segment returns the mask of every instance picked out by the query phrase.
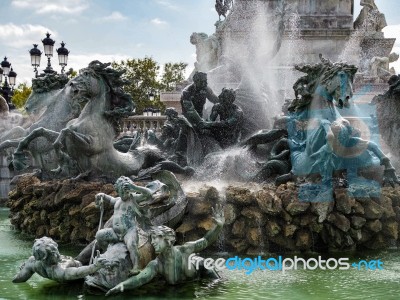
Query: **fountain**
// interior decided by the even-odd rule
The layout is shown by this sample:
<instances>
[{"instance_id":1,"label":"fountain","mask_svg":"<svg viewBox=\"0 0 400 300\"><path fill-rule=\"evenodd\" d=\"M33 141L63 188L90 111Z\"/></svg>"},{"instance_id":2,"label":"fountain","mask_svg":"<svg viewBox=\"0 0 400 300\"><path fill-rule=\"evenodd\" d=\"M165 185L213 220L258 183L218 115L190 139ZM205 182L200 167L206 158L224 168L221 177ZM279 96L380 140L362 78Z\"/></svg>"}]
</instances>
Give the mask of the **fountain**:
<instances>
[{"instance_id":1,"label":"fountain","mask_svg":"<svg viewBox=\"0 0 400 300\"><path fill-rule=\"evenodd\" d=\"M87 244L83 250L54 276L47 274L46 255L34 253L14 281L26 281L33 272L60 281L79 278L75 276L63 277L70 267L83 278L88 289L112 294L132 289L140 289L160 274L168 284L182 283L200 276L218 278L217 263L211 268L205 259L192 256L207 247L211 250L253 256L274 252L348 252L385 249L397 242L400 216L400 181L390 158L380 146L378 133L370 133L361 103L353 103L353 84L366 84L371 79L356 67L365 63L364 47L366 40L376 39L389 45L376 26L373 35L369 26L362 39L353 39L353 1L310 1L311 6L299 1L217 1L218 20L213 36L194 34L191 39L198 48L196 69L192 76L193 82L182 90L180 102L183 114L179 116L175 109L168 108L162 134L152 131L142 137L140 132L116 142L122 122L133 113L134 102L123 90L123 74L98 61L93 62L76 77L52 93L54 103L74 103L69 121L55 128L35 125L17 140L3 141L0 147L14 147L13 164L16 169L28 166L27 152L37 159L43 172L21 175L13 179L15 186L9 194L10 220L17 229L39 237L48 236L58 241ZM396 151L396 137L389 124L396 105L399 77L395 75L389 78L389 91L375 98L378 128L389 148ZM360 32L371 13L363 11L354 26ZM222 230L224 250L212 245ZM347 43L362 50L359 58L346 48ZM48 165L43 158L43 148L52 153ZM55 241L45 239L49 247L57 248ZM207 45L214 49L211 54L204 50ZM291 55L296 45L297 55ZM349 63L337 60L344 57ZM96 250L102 253L95 258Z\"/></svg>"}]
</instances>

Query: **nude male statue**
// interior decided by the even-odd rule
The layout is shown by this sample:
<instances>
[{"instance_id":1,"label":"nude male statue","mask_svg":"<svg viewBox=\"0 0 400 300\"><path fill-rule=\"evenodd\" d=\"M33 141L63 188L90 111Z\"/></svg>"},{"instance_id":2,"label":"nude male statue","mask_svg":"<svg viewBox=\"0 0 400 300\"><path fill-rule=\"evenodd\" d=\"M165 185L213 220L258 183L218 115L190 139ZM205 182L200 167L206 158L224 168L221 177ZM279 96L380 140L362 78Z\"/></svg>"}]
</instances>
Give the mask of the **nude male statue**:
<instances>
[{"instance_id":1,"label":"nude male statue","mask_svg":"<svg viewBox=\"0 0 400 300\"><path fill-rule=\"evenodd\" d=\"M94 263L85 267L78 261L68 256L60 255L57 243L49 237L43 237L35 240L32 250L33 254L21 267L20 270L13 279L13 283L17 283L26 282L35 273L36 273L45 278L51 279L58 282L62 282L80 279L110 265L108 260L104 258L100 258L99 255L94 259Z\"/></svg>"}]
</instances>

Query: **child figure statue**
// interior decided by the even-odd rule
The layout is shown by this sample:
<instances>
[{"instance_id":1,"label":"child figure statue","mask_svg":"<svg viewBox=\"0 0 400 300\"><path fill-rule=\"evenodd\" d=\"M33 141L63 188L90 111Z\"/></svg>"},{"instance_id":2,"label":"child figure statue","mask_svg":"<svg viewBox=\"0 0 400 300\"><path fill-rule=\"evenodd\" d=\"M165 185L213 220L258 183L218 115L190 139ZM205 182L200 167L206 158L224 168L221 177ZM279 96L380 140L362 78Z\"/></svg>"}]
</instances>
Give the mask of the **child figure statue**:
<instances>
[{"instance_id":1,"label":"child figure statue","mask_svg":"<svg viewBox=\"0 0 400 300\"><path fill-rule=\"evenodd\" d=\"M157 180L152 182L145 187L137 186L127 177L122 176L115 182L115 188L119 196L115 198L103 193L96 194L95 201L96 205L102 207L103 201L107 201L114 206L113 220L112 227L99 230L96 234L96 239L101 249L106 249L108 245L113 243L124 242L128 249L133 266L130 273L134 275L140 272L139 261L138 241L139 237L138 232L139 228L150 226L150 221L146 213L148 210L143 208L144 205L154 202L155 199L159 200L160 197L169 197L169 192L168 187L164 184Z\"/></svg>"},{"instance_id":2,"label":"child figure statue","mask_svg":"<svg viewBox=\"0 0 400 300\"><path fill-rule=\"evenodd\" d=\"M94 263L85 267L78 261L73 259L72 257L61 255L58 250L58 244L50 238L46 237L43 237L35 240L32 250L33 254L21 267L20 270L13 279L13 283L17 283L26 282L34 273L38 273L40 276L60 282L70 281L80 279L99 270L100 269L109 266L109 261L104 258L100 258L99 255L94 259Z\"/></svg>"}]
</instances>

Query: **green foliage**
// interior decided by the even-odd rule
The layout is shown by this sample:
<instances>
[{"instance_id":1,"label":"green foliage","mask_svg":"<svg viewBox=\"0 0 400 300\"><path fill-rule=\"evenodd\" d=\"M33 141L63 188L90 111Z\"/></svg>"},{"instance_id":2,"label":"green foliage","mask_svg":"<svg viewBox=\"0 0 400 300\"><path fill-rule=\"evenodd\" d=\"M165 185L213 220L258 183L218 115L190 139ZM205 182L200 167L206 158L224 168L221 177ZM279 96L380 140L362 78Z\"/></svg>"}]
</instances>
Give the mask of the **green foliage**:
<instances>
[{"instance_id":1,"label":"green foliage","mask_svg":"<svg viewBox=\"0 0 400 300\"><path fill-rule=\"evenodd\" d=\"M68 77L70 79L71 79L77 76L78 74L79 73L72 68L68 68L70 69L65 73Z\"/></svg>"},{"instance_id":2,"label":"green foliage","mask_svg":"<svg viewBox=\"0 0 400 300\"><path fill-rule=\"evenodd\" d=\"M161 79L161 83L165 91L173 91L177 83L181 82L185 79L184 76L184 72L188 64L186 63L181 62L179 63L166 63L164 66L164 71Z\"/></svg>"},{"instance_id":3,"label":"green foliage","mask_svg":"<svg viewBox=\"0 0 400 300\"><path fill-rule=\"evenodd\" d=\"M14 105L18 108L22 108L24 107L26 102L32 91L32 88L28 86L26 82L19 84L15 90L14 88L14 93L12 97L12 101Z\"/></svg>"},{"instance_id":4,"label":"green foliage","mask_svg":"<svg viewBox=\"0 0 400 300\"><path fill-rule=\"evenodd\" d=\"M183 63L170 63L166 64L165 70L160 80L160 66L152 57L146 57L143 59L129 59L118 62L113 62L112 67L121 71L125 71L123 78L129 82L124 88L125 92L130 94L136 105L136 113L141 114L144 108L149 107L157 108L163 110L165 109L165 105L160 101L160 97L158 92L166 90L172 90L174 85L184 79L183 74L187 64ZM152 101L149 100L149 94L151 93L155 94L155 99Z\"/></svg>"}]
</instances>

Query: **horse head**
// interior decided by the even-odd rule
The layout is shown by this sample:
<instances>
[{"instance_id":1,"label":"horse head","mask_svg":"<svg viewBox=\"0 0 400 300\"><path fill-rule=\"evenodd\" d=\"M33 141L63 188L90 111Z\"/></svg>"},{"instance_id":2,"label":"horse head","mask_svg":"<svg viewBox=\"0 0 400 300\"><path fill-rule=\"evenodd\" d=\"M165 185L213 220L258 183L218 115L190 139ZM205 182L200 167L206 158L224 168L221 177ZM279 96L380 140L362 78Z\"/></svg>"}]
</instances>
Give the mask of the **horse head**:
<instances>
[{"instance_id":1,"label":"horse head","mask_svg":"<svg viewBox=\"0 0 400 300\"><path fill-rule=\"evenodd\" d=\"M79 71L79 75L71 80L67 85L69 90L70 97L85 104L85 114L90 113L99 113L111 122L111 123L116 124L119 119L133 114L134 108L135 106L130 95L123 91L123 87L127 82L121 78L125 71L119 71L110 67L110 63L102 63L98 61L94 61L89 64L89 66Z\"/></svg>"},{"instance_id":2,"label":"horse head","mask_svg":"<svg viewBox=\"0 0 400 300\"><path fill-rule=\"evenodd\" d=\"M321 83L326 94L328 100L336 102L336 106L341 109L344 107L349 109L350 105L350 101L353 96L353 84L354 76L358 69L354 66L343 63L336 63L331 66L322 74Z\"/></svg>"}]
</instances>

